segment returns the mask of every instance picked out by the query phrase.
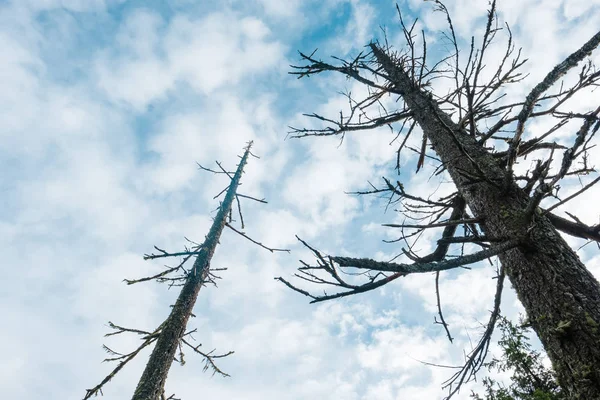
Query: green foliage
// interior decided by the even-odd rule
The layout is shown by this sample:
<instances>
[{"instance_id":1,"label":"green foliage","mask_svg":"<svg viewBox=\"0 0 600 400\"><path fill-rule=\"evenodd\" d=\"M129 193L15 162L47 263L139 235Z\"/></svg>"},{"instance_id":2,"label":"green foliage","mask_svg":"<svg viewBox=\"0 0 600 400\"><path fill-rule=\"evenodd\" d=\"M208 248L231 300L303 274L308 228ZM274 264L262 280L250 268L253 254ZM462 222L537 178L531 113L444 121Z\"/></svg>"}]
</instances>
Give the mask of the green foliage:
<instances>
[{"instance_id":1,"label":"green foliage","mask_svg":"<svg viewBox=\"0 0 600 400\"><path fill-rule=\"evenodd\" d=\"M555 379L553 371L543 366L542 361L542 354L532 349L528 335L528 328L523 324L514 324L502 316L499 321L498 327L503 334L499 343L503 353L501 358L494 358L489 362L485 364L486 368L500 372L512 371L511 384L507 387L489 377L484 378L482 382L485 388L485 396L473 392L470 397L475 400L566 400L566 396L562 394L560 388Z\"/></svg>"}]
</instances>

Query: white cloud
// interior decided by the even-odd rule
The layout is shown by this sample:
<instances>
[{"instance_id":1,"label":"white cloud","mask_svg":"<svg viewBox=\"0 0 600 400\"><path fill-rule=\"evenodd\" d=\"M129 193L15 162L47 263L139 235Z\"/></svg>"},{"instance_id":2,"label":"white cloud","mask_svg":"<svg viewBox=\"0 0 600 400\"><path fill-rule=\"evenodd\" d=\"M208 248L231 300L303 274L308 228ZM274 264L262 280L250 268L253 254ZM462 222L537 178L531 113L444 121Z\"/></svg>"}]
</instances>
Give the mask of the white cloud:
<instances>
[{"instance_id":1,"label":"white cloud","mask_svg":"<svg viewBox=\"0 0 600 400\"><path fill-rule=\"evenodd\" d=\"M65 9L74 12L84 12L105 11L108 6L116 5L123 2L125 0L25 0L17 2L20 7L25 7L35 12L59 9Z\"/></svg>"},{"instance_id":2,"label":"white cloud","mask_svg":"<svg viewBox=\"0 0 600 400\"><path fill-rule=\"evenodd\" d=\"M350 0L351 8L351 18L345 28L344 32L338 40L340 50L345 53L352 49L361 48L367 44L372 39L375 11L373 6L365 2L358 0Z\"/></svg>"},{"instance_id":3,"label":"white cloud","mask_svg":"<svg viewBox=\"0 0 600 400\"><path fill-rule=\"evenodd\" d=\"M259 0L258 2L261 4L267 14L273 16L280 18L297 18L298 16L301 1L296 0L287 2L282 2L274 0Z\"/></svg>"},{"instance_id":4,"label":"white cloud","mask_svg":"<svg viewBox=\"0 0 600 400\"><path fill-rule=\"evenodd\" d=\"M129 104L136 110L141 111L152 102L163 100L175 89L178 82L183 82L204 95L212 95L219 89L231 90L241 80L269 70L281 63L284 49L281 44L271 38L269 28L261 21L252 17L241 17L233 13L212 13L198 20L181 15L175 16L166 27L162 26L159 16L147 11L137 11L132 14L117 39L122 48L108 50L98 57L96 66L98 73L99 85L109 98Z\"/></svg>"}]
</instances>

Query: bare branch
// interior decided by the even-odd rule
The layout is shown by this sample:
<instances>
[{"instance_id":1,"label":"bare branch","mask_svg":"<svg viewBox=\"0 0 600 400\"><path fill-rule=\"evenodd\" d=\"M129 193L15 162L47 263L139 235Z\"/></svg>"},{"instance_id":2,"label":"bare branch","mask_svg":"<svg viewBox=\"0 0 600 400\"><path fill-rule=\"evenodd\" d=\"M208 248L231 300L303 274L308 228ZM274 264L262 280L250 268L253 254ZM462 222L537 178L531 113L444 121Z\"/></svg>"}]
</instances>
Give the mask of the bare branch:
<instances>
[{"instance_id":1,"label":"bare branch","mask_svg":"<svg viewBox=\"0 0 600 400\"><path fill-rule=\"evenodd\" d=\"M200 345L194 346L187 341L187 340L182 338L181 341L195 352L203 357L204 357L205 364L203 368L203 372L206 372L209 368L213 370L213 375L218 374L224 377L230 377L230 375L224 372L218 367L214 361L214 359L223 358L235 353L234 351L230 351L226 353L218 355L213 355L214 349L207 353L205 353L199 350Z\"/></svg>"},{"instance_id":2,"label":"bare branch","mask_svg":"<svg viewBox=\"0 0 600 400\"><path fill-rule=\"evenodd\" d=\"M462 368L446 381L444 387L449 388L449 394L444 400L449 399L460 390L462 384L468 382L475 377L476 374L484 364L485 359L488 353L488 349L495 326L500 313L501 300L505 275L504 267L501 265L497 278L496 292L494 298L494 306L485 330L478 344L471 352Z\"/></svg>"},{"instance_id":3,"label":"bare branch","mask_svg":"<svg viewBox=\"0 0 600 400\"><path fill-rule=\"evenodd\" d=\"M236 196L239 197L247 198L261 203L268 204L268 202L263 198L264 199L259 199L246 195L242 195L244 194L237 193Z\"/></svg>"},{"instance_id":4,"label":"bare branch","mask_svg":"<svg viewBox=\"0 0 600 400\"><path fill-rule=\"evenodd\" d=\"M439 276L440 272L436 271L435 281L436 301L437 302L438 314L440 318L440 321L435 320L435 322L442 325L443 326L449 341L452 343L453 342L453 338L450 333L448 325L445 320L443 314L441 307L440 293L439 288Z\"/></svg>"},{"instance_id":5,"label":"bare branch","mask_svg":"<svg viewBox=\"0 0 600 400\"><path fill-rule=\"evenodd\" d=\"M573 222L552 213L546 213L545 215L554 226L558 230L572 236L590 240L600 242L600 224L598 224L591 226L585 224L577 220Z\"/></svg>"},{"instance_id":6,"label":"bare branch","mask_svg":"<svg viewBox=\"0 0 600 400\"><path fill-rule=\"evenodd\" d=\"M200 254L203 250L201 249L192 251L188 251L173 253L169 253L162 249L161 249L156 246L153 247L160 252L162 253L160 254L144 254L143 258L145 259L143 260L150 260L159 258L172 257L187 256L196 255Z\"/></svg>"},{"instance_id":7,"label":"bare branch","mask_svg":"<svg viewBox=\"0 0 600 400\"><path fill-rule=\"evenodd\" d=\"M441 271L451 269L478 262L497 255L514 248L523 243L523 239L512 239L505 242L474 253L453 259L439 262L404 264L382 262L364 258L359 259L346 257L332 257L332 260L339 264L340 266L374 270L378 271L401 272L405 274Z\"/></svg>"},{"instance_id":8,"label":"bare branch","mask_svg":"<svg viewBox=\"0 0 600 400\"><path fill-rule=\"evenodd\" d=\"M570 70L586 57L590 55L593 50L600 44L600 32L598 32L578 50L570 55L562 62L553 68L540 83L537 84L528 95L521 111L518 116L518 122L513 142L509 149L507 157L507 167L509 172L512 171L512 167L524 130L525 123L531 114L540 96ZM507 178L511 175L507 173Z\"/></svg>"},{"instance_id":9,"label":"bare branch","mask_svg":"<svg viewBox=\"0 0 600 400\"><path fill-rule=\"evenodd\" d=\"M224 224L226 226L235 232L252 242L269 251L273 253L273 252L277 251L282 252L286 252L290 253L290 249L285 249L271 248L266 246L261 243L254 240L247 235L247 234L236 229L228 223Z\"/></svg>"},{"instance_id":10,"label":"bare branch","mask_svg":"<svg viewBox=\"0 0 600 400\"><path fill-rule=\"evenodd\" d=\"M467 219L455 220L450 220L438 223L434 223L425 225L403 224L383 224L381 225L387 227L402 228L419 228L423 229L443 227L454 225L457 225L482 222L482 218L471 218Z\"/></svg>"},{"instance_id":11,"label":"bare branch","mask_svg":"<svg viewBox=\"0 0 600 400\"><path fill-rule=\"evenodd\" d=\"M547 209L543 212L548 213L560 206L571 200L586 191L600 181L600 177L598 177L586 185L582 188L571 195L547 208Z\"/></svg>"}]
</instances>

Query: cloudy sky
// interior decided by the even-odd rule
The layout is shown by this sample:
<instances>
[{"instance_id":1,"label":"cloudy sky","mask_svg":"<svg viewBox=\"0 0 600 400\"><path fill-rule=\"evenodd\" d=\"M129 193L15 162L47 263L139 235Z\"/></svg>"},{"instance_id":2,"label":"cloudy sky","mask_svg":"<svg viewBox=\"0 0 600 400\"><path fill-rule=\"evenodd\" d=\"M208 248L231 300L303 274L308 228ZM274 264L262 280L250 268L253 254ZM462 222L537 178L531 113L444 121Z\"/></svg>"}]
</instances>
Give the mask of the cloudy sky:
<instances>
[{"instance_id":1,"label":"cloudy sky","mask_svg":"<svg viewBox=\"0 0 600 400\"><path fill-rule=\"evenodd\" d=\"M181 250L186 238L202 241L218 203L213 197L228 183L221 177L198 171L196 162L211 167L217 159L233 170L246 142L254 139L254 151L261 159L250 159L239 192L268 199L269 205L243 202L247 234L269 246L291 248L291 253L270 254L226 230L212 265L226 269L217 288L202 289L191 325L204 349L236 353L218 364L231 378L203 374L201 360L189 353L186 366L173 365L166 390L182 398L285 399L440 399L445 392L440 387L452 370L429 367L419 362L458 365L488 317L495 284L494 267L484 264L442 274L441 289L446 316L456 340L452 345L434 319L436 313L433 275L409 276L371 293L314 305L272 279L276 276L291 277L300 260L312 258L295 240L296 234L326 252L387 260L400 252L399 245L382 243L398 234L379 225L402 221L381 199L349 196L343 192L363 189L386 173L392 177L396 146L389 130L350 134L340 146L339 139L285 139L289 125L308 126L302 113L317 112L334 115L347 104L339 91L362 89L339 75L298 80L288 74L290 64L299 63L298 50L309 52L318 47L320 57L355 55L386 26L391 42L400 45L394 1L357 0L147 1L135 0L0 0L0 161L4 170L0 182L0 237L2 260L0 354L0 383L4 397L25 400L44 398L79 399L114 367L104 362L103 342L121 353L137 347L137 337L103 338L108 322L151 331L166 317L177 292L153 283L127 286L121 280L159 272L164 264L141 259L155 245L173 251ZM499 18L509 24L528 61L529 78L510 95L523 96L548 70L589 38L600 25L600 0L526 1L500 0ZM425 1L399 1L406 19L419 18L418 29L426 29L433 56L443 54L444 18ZM448 0L458 36L465 40L483 30L487 1ZM104 388L106 399L129 399L149 355L145 352ZM428 166L418 176L402 176L407 189L424 194L439 183L428 180ZM600 277L600 255L591 245L578 252L595 274ZM576 210L591 223L598 223L598 213L578 199L563 210ZM521 310L511 290L505 290L503 312L513 318ZM408 155L402 161L411 172L416 160ZM452 186L441 183L438 194L448 193ZM418 249L426 254L429 245L424 240ZM457 398L468 399L470 385Z\"/></svg>"}]
</instances>

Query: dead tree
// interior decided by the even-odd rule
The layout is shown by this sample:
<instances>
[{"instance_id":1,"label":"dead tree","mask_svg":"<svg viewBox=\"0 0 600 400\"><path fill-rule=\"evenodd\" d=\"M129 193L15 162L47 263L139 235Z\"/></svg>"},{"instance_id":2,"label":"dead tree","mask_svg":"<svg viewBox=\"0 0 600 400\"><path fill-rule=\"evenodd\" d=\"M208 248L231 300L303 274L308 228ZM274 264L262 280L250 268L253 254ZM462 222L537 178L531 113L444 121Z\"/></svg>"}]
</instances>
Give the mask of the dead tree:
<instances>
[{"instance_id":1,"label":"dead tree","mask_svg":"<svg viewBox=\"0 0 600 400\"><path fill-rule=\"evenodd\" d=\"M454 184L455 192L444 198L422 197L408 193L400 181L383 177L382 187L374 186L358 194L376 193L389 195L389 202L400 204L405 217L414 221L386 226L403 229L399 241L407 242L403 252L413 263L400 263L327 255L303 242L316 255L317 265L302 264L295 277L322 287L328 285L337 290L323 294L314 294L283 278L276 278L292 289L318 302L369 291L412 273L434 272L440 321L451 341L451 336L441 310L438 282L440 272L495 257L502 263L497 272L497 288L492 312L481 340L468 356L462 368L445 383L451 398L464 383L472 379L483 364L500 309L500 302L505 274L509 278L554 367L560 384L572 399L600 399L600 285L559 232L600 243L600 225L587 225L571 213L567 219L552 212L600 181L587 156L600 125L600 104L590 104L590 112L573 112L565 109L567 100L598 86L600 74L588 58L600 43L600 31L549 72L521 102L503 102L508 86L522 81L524 61L515 47L509 26L500 27L496 15L496 2L492 0L483 37L471 39L470 45L461 53L448 9L439 1L434 1L436 11L444 13L448 23L447 38L453 53L433 65L429 65L424 32L420 45L413 26L405 25L399 7L400 22L406 42L406 49L394 51L387 42L371 42L366 50L351 60L334 59L330 64L310 54L299 53L305 64L291 67L299 78L326 72L339 73L366 86L369 92L365 99L355 99L348 93L349 111L334 118L315 114L307 115L321 122L316 128L292 128L292 137L344 135L361 130L389 127L397 138L404 135L397 152L396 167L400 173L400 155L410 150L418 155L417 173L426 162L436 165L435 174L445 173ZM416 238L426 229L441 227L443 231L434 252L419 256L412 249ZM507 33L506 51L491 74L485 74L492 66L487 51L500 31ZM528 134L526 127L533 119L554 119L551 129L535 137ZM566 197L559 196L560 183L570 178L580 179L581 189ZM432 93L431 80L444 77L454 84L447 94ZM553 134L566 128L573 133L571 143L563 146L552 140ZM514 166L526 156L537 158L528 172L517 173ZM358 271L368 278L365 282L356 282L356 274L351 278L343 274ZM421 134L420 147L409 146L408 137ZM452 245L461 249L461 256L450 258L448 252ZM480 250L462 255L462 250L479 246ZM583 67L568 76L583 61Z\"/></svg>"},{"instance_id":2,"label":"dead tree","mask_svg":"<svg viewBox=\"0 0 600 400\"><path fill-rule=\"evenodd\" d=\"M103 392L102 388L130 361L134 358L145 348L156 343L152 353L132 398L134 400L147 400L174 399L174 395L166 397L164 388L168 373L174 360L184 365L183 348L186 347L203 357L205 362L204 371L211 369L215 373L225 376L229 376L216 365L215 360L230 355L232 351L218 355L213 352L202 352L199 345L193 346L191 336L196 330L186 331L188 320L193 314L193 308L201 288L207 283L214 283L215 276L214 272L223 269L211 269L210 264L224 227L228 227L252 242L270 251L290 251L285 249L270 248L252 239L244 233L231 225L233 201L237 202L242 230L244 225L240 202L241 197L266 204L265 200L237 193L243 171L251 152L252 141L247 146L235 173L228 172L217 161L220 171L212 170L198 165L201 169L220 174L226 174L230 180L230 184L216 196L226 193L204 242L200 244L189 241L193 245L181 252L170 253L156 246L157 254L146 254L143 258L147 260L168 257L184 257L180 264L155 275L135 280L124 280L128 285L153 280L175 286L182 286L181 292L167 319L153 332L122 327L109 322L109 327L115 331L106 335L110 336L125 333L134 333L142 336L143 343L137 349L127 354L118 353L105 346L105 350L114 357L106 359L105 361L119 361L118 365L99 385L87 390L84 400ZM188 271L183 266L191 257L195 257L195 261Z\"/></svg>"}]
</instances>

